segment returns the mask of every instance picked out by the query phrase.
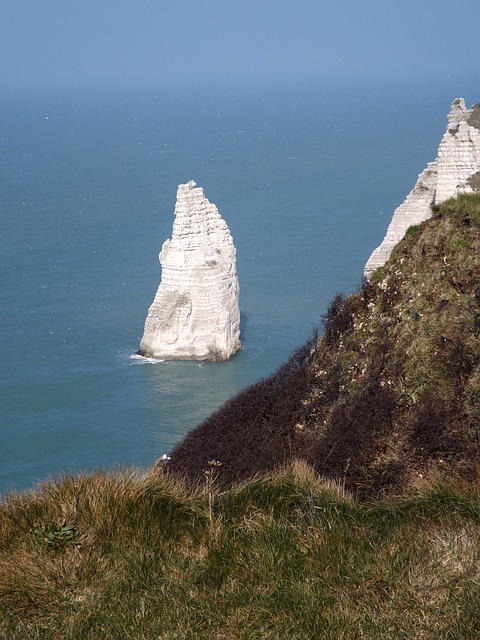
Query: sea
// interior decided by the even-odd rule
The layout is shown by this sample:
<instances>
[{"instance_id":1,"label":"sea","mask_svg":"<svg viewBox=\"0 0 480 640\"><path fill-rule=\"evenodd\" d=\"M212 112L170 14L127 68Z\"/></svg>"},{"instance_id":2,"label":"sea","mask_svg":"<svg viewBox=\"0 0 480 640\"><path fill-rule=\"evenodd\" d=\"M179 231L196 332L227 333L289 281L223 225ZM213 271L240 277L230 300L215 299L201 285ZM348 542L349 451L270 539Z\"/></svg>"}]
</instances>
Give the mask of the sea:
<instances>
[{"instance_id":1,"label":"sea","mask_svg":"<svg viewBox=\"0 0 480 640\"><path fill-rule=\"evenodd\" d=\"M231 85L77 88L2 92L0 112L0 495L28 489L63 474L132 467L147 468L236 392L271 373L321 325L321 317L335 293L353 291L362 281L363 267L372 250L381 242L395 208L404 200L426 163L434 159L452 99L463 95L469 106L480 98L480 79L446 77L425 79L339 80ZM171 233L177 185L194 179L226 220L236 244L242 326L242 350L226 363L162 362L136 356L146 316L161 278L158 252Z\"/></svg>"}]
</instances>

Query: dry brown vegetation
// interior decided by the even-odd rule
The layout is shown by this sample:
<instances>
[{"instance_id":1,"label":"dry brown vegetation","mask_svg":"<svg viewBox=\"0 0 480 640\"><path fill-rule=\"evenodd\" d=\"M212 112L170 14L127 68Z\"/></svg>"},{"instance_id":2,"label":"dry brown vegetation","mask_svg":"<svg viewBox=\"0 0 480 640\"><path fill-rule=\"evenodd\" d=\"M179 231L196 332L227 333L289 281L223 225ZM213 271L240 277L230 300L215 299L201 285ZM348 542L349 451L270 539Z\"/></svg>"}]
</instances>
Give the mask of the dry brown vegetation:
<instances>
[{"instance_id":1,"label":"dry brown vegetation","mask_svg":"<svg viewBox=\"0 0 480 640\"><path fill-rule=\"evenodd\" d=\"M468 124L475 127L480 129L480 104L477 104L472 107L472 112L468 120Z\"/></svg>"}]
</instances>

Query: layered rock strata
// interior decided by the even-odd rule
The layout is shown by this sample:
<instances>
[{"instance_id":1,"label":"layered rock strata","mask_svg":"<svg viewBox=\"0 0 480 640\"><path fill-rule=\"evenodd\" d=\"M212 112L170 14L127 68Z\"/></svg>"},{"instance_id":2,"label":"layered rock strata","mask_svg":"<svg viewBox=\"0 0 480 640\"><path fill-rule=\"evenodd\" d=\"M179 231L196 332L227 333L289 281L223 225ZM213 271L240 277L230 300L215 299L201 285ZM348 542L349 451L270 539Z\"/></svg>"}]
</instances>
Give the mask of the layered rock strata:
<instances>
[{"instance_id":1,"label":"layered rock strata","mask_svg":"<svg viewBox=\"0 0 480 640\"><path fill-rule=\"evenodd\" d=\"M176 360L227 360L241 347L240 333L239 287L236 266L236 251L229 229L215 206L204 195L203 191L193 180L178 187L172 237L164 242L159 257L162 270L160 286L146 318L144 333L140 343L139 355L161 359Z\"/></svg>"},{"instance_id":2,"label":"layered rock strata","mask_svg":"<svg viewBox=\"0 0 480 640\"><path fill-rule=\"evenodd\" d=\"M480 105L476 105L471 109L467 109L463 98L453 100L447 119L447 129L441 141L436 159L428 165L419 176L416 184L406 199L395 211L385 237L380 246L374 250L365 267L365 275L368 279L373 271L387 261L394 247L404 236L406 231L410 226L418 224L431 217L431 205L439 203L462 192L480 191Z\"/></svg>"}]
</instances>

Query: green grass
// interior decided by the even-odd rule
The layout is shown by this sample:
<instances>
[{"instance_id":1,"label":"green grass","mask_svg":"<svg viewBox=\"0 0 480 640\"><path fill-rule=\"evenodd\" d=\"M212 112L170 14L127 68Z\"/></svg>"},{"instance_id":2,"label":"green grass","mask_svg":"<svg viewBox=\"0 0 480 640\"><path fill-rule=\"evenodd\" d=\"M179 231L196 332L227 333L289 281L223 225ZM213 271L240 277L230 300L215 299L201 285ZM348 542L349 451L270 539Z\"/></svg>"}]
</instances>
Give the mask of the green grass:
<instances>
[{"instance_id":1,"label":"green grass","mask_svg":"<svg viewBox=\"0 0 480 640\"><path fill-rule=\"evenodd\" d=\"M0 506L0 637L10 640L31 638L52 639L237 639L476 638L480 607L480 484L426 482L410 493L384 502L360 503L336 486L320 480L305 463L296 462L282 470L216 495L211 517L208 496L202 487L195 491L157 471L143 474L132 472L65 477L44 486L36 493L12 494ZM51 532L55 543L46 545L40 532Z\"/></svg>"},{"instance_id":2,"label":"green grass","mask_svg":"<svg viewBox=\"0 0 480 640\"><path fill-rule=\"evenodd\" d=\"M388 261L355 295L336 297L325 317L325 333L313 350L308 342L277 375L248 389L173 452L168 475L161 469L69 476L41 485L37 492L10 495L0 505L0 638L7 640L121 640L201 640L478 639L480 620L480 475L478 471L480 416L480 195L469 195L447 201L434 209L433 219L409 230ZM193 488L174 474L176 458L184 461L183 471L199 481ZM294 458L281 470L260 476L272 462ZM231 485L234 477L251 477L242 485Z\"/></svg>"}]
</instances>

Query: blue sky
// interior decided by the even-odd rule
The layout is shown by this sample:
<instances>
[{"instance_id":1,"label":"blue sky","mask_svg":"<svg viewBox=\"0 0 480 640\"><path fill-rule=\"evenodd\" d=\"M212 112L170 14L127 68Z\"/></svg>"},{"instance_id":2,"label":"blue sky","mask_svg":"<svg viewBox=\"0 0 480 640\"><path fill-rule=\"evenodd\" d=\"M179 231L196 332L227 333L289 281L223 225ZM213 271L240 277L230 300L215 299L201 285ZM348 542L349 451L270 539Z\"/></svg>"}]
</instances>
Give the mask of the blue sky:
<instances>
[{"instance_id":1,"label":"blue sky","mask_svg":"<svg viewBox=\"0 0 480 640\"><path fill-rule=\"evenodd\" d=\"M134 84L157 85L167 82L253 82L296 78L304 79L422 75L479 75L480 51L480 0L359 0L2 0L0 10L0 87L122 85Z\"/></svg>"}]
</instances>

